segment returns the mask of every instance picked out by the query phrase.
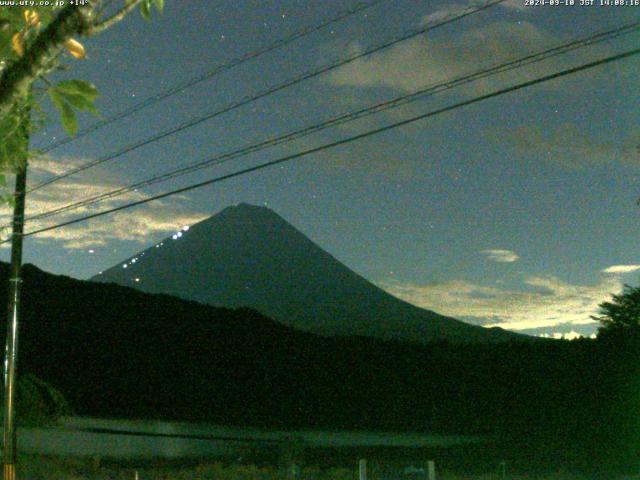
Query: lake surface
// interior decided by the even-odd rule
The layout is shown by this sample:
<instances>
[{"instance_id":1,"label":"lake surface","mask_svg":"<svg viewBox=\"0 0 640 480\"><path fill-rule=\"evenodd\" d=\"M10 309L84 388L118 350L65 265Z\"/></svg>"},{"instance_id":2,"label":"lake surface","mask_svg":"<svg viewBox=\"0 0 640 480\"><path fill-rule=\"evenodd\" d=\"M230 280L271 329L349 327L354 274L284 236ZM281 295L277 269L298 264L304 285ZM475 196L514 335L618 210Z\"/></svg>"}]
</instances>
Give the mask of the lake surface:
<instances>
[{"instance_id":1,"label":"lake surface","mask_svg":"<svg viewBox=\"0 0 640 480\"><path fill-rule=\"evenodd\" d=\"M316 447L399 447L414 448L457 445L482 441L479 437L382 432L300 430L292 431L280 431L175 422L119 420L75 417L66 417L54 428L26 428L18 430L18 447L22 452L80 456L102 456L126 458L170 458L206 456L210 457L238 455L252 446L276 447L284 442L293 441Z\"/></svg>"}]
</instances>

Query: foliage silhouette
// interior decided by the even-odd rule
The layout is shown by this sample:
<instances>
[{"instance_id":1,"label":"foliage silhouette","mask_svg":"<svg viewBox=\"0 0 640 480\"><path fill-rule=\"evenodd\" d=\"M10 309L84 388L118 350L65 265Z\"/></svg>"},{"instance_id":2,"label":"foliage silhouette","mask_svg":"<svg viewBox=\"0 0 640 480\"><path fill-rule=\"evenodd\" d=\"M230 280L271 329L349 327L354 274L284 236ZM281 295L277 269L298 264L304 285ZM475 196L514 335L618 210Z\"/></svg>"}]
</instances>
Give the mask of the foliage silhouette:
<instances>
[{"instance_id":1,"label":"foliage silhouette","mask_svg":"<svg viewBox=\"0 0 640 480\"><path fill-rule=\"evenodd\" d=\"M610 334L636 337L640 336L640 287L632 287L626 284L623 292L619 294L613 294L611 301L600 303L600 315L591 317L601 323L599 334L604 335Z\"/></svg>"}]
</instances>

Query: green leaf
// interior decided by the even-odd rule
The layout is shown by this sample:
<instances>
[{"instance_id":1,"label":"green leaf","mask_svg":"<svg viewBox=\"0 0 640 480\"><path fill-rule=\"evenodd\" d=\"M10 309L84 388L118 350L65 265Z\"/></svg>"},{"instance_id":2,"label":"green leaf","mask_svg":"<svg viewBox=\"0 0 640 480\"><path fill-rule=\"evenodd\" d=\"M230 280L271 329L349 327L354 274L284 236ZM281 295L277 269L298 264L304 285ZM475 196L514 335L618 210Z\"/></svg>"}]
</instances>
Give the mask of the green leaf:
<instances>
[{"instance_id":1,"label":"green leaf","mask_svg":"<svg viewBox=\"0 0 640 480\"><path fill-rule=\"evenodd\" d=\"M78 123L76 115L69 103L65 101L63 96L59 92L54 89L50 89L49 94L54 104L60 113L63 126L66 132L73 137L78 132Z\"/></svg>"},{"instance_id":2,"label":"green leaf","mask_svg":"<svg viewBox=\"0 0 640 480\"><path fill-rule=\"evenodd\" d=\"M151 0L143 0L140 4L140 12L142 16L145 20L150 20L150 18Z\"/></svg>"},{"instance_id":3,"label":"green leaf","mask_svg":"<svg viewBox=\"0 0 640 480\"><path fill-rule=\"evenodd\" d=\"M64 128L71 137L75 136L78 130L78 123L76 115L71 106L67 103L63 103L60 111L61 115L62 123Z\"/></svg>"},{"instance_id":4,"label":"green leaf","mask_svg":"<svg viewBox=\"0 0 640 480\"><path fill-rule=\"evenodd\" d=\"M162 14L164 9L164 0L153 0L153 3L156 8L160 14Z\"/></svg>"},{"instance_id":5,"label":"green leaf","mask_svg":"<svg viewBox=\"0 0 640 480\"><path fill-rule=\"evenodd\" d=\"M98 91L94 85L86 81L85 80L70 80L62 81L56 84L55 88L65 94L76 95L85 97L92 102L98 97Z\"/></svg>"},{"instance_id":6,"label":"green leaf","mask_svg":"<svg viewBox=\"0 0 640 480\"><path fill-rule=\"evenodd\" d=\"M86 111L98 116L100 116L94 104L94 100L98 97L98 92L94 85L82 80L67 80L60 82L48 90L49 95L55 106L59 110L64 128L70 136L74 136L77 132L78 128L78 121L74 109L81 111Z\"/></svg>"},{"instance_id":7,"label":"green leaf","mask_svg":"<svg viewBox=\"0 0 640 480\"><path fill-rule=\"evenodd\" d=\"M18 25L24 23L23 16L23 9L17 8L6 8L8 9L3 9L2 14L2 18L10 22Z\"/></svg>"},{"instance_id":8,"label":"green leaf","mask_svg":"<svg viewBox=\"0 0 640 480\"><path fill-rule=\"evenodd\" d=\"M62 97L64 101L65 101L78 110L83 111L87 111L99 117L98 111L92 101L86 97L79 95L69 94L58 91L58 92Z\"/></svg>"},{"instance_id":9,"label":"green leaf","mask_svg":"<svg viewBox=\"0 0 640 480\"><path fill-rule=\"evenodd\" d=\"M21 116L14 110L0 119L0 169L7 171L12 171L20 160L25 158L26 150L26 144L24 138L25 131L21 127L20 122Z\"/></svg>"}]
</instances>

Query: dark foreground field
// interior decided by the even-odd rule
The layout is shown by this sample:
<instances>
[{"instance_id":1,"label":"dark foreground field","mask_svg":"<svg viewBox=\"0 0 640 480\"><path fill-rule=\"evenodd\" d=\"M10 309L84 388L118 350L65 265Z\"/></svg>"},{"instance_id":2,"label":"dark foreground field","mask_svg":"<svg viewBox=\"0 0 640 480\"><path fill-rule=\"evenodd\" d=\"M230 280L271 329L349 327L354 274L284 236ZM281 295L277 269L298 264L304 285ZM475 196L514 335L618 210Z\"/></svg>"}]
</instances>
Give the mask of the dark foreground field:
<instances>
[{"instance_id":1,"label":"dark foreground field","mask_svg":"<svg viewBox=\"0 0 640 480\"><path fill-rule=\"evenodd\" d=\"M236 464L194 460L177 462L161 461L153 462L145 461L138 464L134 461L124 463L93 459L68 458L39 456L25 456L21 458L19 468L20 478L26 479L73 480L188 480L281 480L297 478L301 480L358 480L357 464L351 467L303 467L296 478L285 468L274 465ZM505 476L499 467L494 470L481 473L469 473L437 470L437 479L442 480L588 480L593 476L567 472L560 470L543 473L511 473L507 470ZM393 476L372 470L367 477L371 480L399 479L412 480L421 480L427 477L420 474L406 474L399 472ZM639 476L616 477L625 480L640 480Z\"/></svg>"}]
</instances>

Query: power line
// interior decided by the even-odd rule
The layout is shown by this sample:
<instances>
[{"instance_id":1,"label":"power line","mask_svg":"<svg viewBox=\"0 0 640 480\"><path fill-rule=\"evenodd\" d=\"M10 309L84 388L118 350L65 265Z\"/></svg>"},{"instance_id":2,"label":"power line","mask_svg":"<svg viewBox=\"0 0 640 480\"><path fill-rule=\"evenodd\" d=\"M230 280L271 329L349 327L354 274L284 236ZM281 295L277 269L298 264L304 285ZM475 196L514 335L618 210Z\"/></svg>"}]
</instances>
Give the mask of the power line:
<instances>
[{"instance_id":1,"label":"power line","mask_svg":"<svg viewBox=\"0 0 640 480\"><path fill-rule=\"evenodd\" d=\"M425 27L411 31L383 44L368 49L363 52L304 73L252 96L245 97L218 110L192 119L173 128L128 145L117 151L97 159L40 183L26 191L29 193L48 185L106 162L113 160L140 147L145 146L238 108L311 78L315 77L354 61L415 37L442 26L446 25L504 2L506 0L493 0L481 6L467 9L462 13L450 16L440 21L429 24Z\"/></svg>"},{"instance_id":2,"label":"power line","mask_svg":"<svg viewBox=\"0 0 640 480\"><path fill-rule=\"evenodd\" d=\"M350 9L342 10L332 17L323 21L319 25L305 27L292 34L277 40L273 43L260 49L246 53L199 75L186 80L172 87L145 99L124 110L91 125L81 130L73 137L68 137L52 143L40 151L43 153L47 153L61 146L75 141L101 128L131 115L162 100L180 93L189 88L237 66L288 45L299 39L323 29L348 17L369 9L387 0L373 0L368 3L360 2Z\"/></svg>"},{"instance_id":3,"label":"power line","mask_svg":"<svg viewBox=\"0 0 640 480\"><path fill-rule=\"evenodd\" d=\"M609 63L634 56L640 53L640 49L634 49L629 51L541 77L483 95L419 115L334 142L293 154L271 161L187 186L144 199L54 225L35 230L24 234L25 237L34 235L109 214L196 189L260 170L352 142L394 129L431 117L508 93ZM0 244L10 241L5 239Z\"/></svg>"},{"instance_id":4,"label":"power line","mask_svg":"<svg viewBox=\"0 0 640 480\"><path fill-rule=\"evenodd\" d=\"M290 142L328 128L401 106L437 93L496 74L502 73L534 63L587 46L593 45L622 35L637 32L640 28L640 21L613 29L604 31L541 51L479 71L464 75L448 81L434 85L352 112L340 115L319 123L229 152L148 178L119 188L31 216L25 220L29 221L50 217L91 205L119 196L126 193L222 163L277 145Z\"/></svg>"}]
</instances>

